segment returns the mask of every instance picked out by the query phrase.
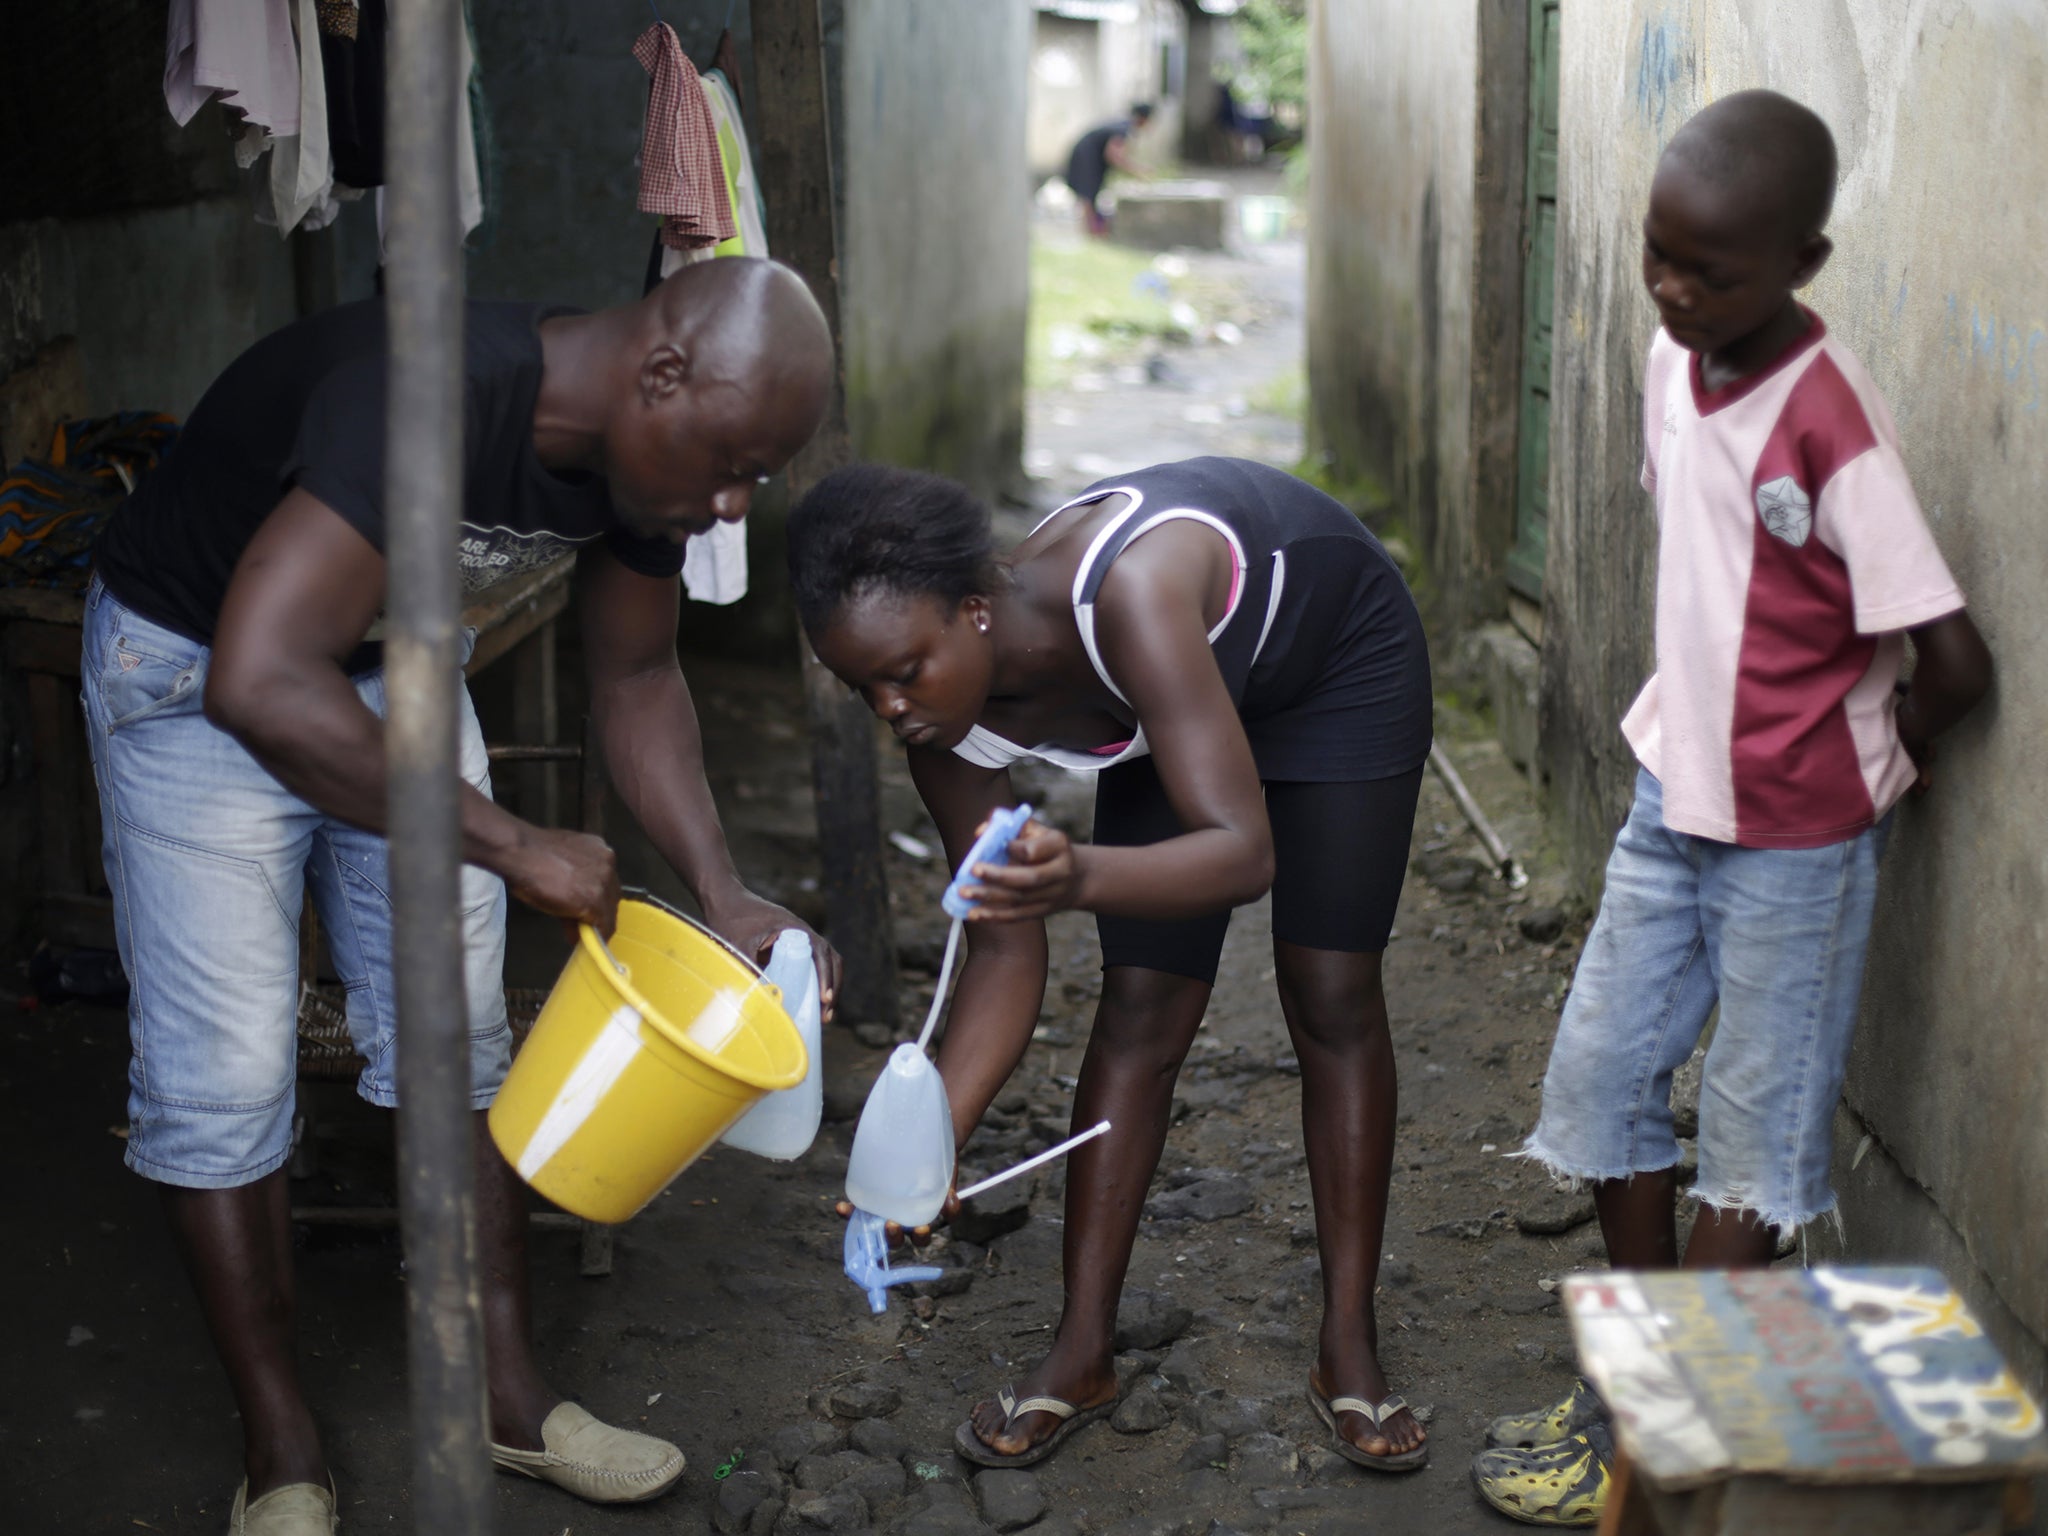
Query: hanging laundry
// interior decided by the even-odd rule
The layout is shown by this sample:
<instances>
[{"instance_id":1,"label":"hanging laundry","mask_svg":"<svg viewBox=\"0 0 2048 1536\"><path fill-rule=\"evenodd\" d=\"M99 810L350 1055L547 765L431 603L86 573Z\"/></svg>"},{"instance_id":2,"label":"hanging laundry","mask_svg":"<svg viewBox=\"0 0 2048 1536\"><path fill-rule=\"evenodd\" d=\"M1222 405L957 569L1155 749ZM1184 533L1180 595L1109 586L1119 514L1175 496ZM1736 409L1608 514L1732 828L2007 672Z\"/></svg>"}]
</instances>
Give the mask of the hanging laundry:
<instances>
[{"instance_id":1,"label":"hanging laundry","mask_svg":"<svg viewBox=\"0 0 2048 1536\"><path fill-rule=\"evenodd\" d=\"M665 245L658 231L650 261L648 286L693 261L726 256L770 256L765 229L765 207L754 172L737 95L723 70L713 69L700 78L714 122L729 203L737 230L732 238L710 247L682 251Z\"/></svg>"},{"instance_id":2,"label":"hanging laundry","mask_svg":"<svg viewBox=\"0 0 2048 1536\"><path fill-rule=\"evenodd\" d=\"M465 20L457 62L458 76L466 85L457 98L456 176L458 220L465 239L484 222L485 209L477 127L481 119L474 107L481 99L480 72L477 66L469 26ZM375 196L381 256L387 229L384 184L378 184Z\"/></svg>"},{"instance_id":3,"label":"hanging laundry","mask_svg":"<svg viewBox=\"0 0 2048 1536\"><path fill-rule=\"evenodd\" d=\"M207 99L219 94L225 107L258 131L273 134L296 134L300 127L300 53L294 36L290 0L169 0L164 91L169 112L180 127L187 125Z\"/></svg>"},{"instance_id":4,"label":"hanging laundry","mask_svg":"<svg viewBox=\"0 0 2048 1536\"><path fill-rule=\"evenodd\" d=\"M358 188L378 187L384 183L385 41L385 0L362 0L360 7L349 0L319 0L322 61L328 107L330 149L337 184Z\"/></svg>"},{"instance_id":5,"label":"hanging laundry","mask_svg":"<svg viewBox=\"0 0 2048 1536\"><path fill-rule=\"evenodd\" d=\"M360 13L359 0L317 0L319 31L324 38L330 36L351 41L357 38Z\"/></svg>"},{"instance_id":6,"label":"hanging laundry","mask_svg":"<svg viewBox=\"0 0 2048 1536\"><path fill-rule=\"evenodd\" d=\"M465 148L464 158L458 160L458 180L466 248L473 250L487 247L494 232L497 192L493 178L495 162L492 126L480 68L471 0L463 0L466 91L461 104L458 133Z\"/></svg>"},{"instance_id":7,"label":"hanging laundry","mask_svg":"<svg viewBox=\"0 0 2048 1536\"><path fill-rule=\"evenodd\" d=\"M726 187L736 226L734 238L716 246L716 254L766 257L770 254L765 229L765 210L752 162L737 94L723 70L713 70L701 78L712 111Z\"/></svg>"},{"instance_id":8,"label":"hanging laundry","mask_svg":"<svg viewBox=\"0 0 2048 1536\"><path fill-rule=\"evenodd\" d=\"M664 23L655 23L634 42L632 53L652 79L643 132L638 207L663 216L661 240L679 251L708 248L733 237L735 226L719 155L715 125L702 83L684 56L676 33Z\"/></svg>"},{"instance_id":9,"label":"hanging laundry","mask_svg":"<svg viewBox=\"0 0 2048 1536\"><path fill-rule=\"evenodd\" d=\"M738 602L747 595L750 577L745 522L719 522L703 533L694 534L686 540L682 579L687 596L693 601L722 606Z\"/></svg>"},{"instance_id":10,"label":"hanging laundry","mask_svg":"<svg viewBox=\"0 0 2048 1536\"><path fill-rule=\"evenodd\" d=\"M282 237L303 223L309 231L324 227L339 215L339 204L333 193L334 178L329 148L328 111L316 0L295 0L294 13L299 69L299 133L277 135L272 154L270 185L272 218Z\"/></svg>"}]
</instances>

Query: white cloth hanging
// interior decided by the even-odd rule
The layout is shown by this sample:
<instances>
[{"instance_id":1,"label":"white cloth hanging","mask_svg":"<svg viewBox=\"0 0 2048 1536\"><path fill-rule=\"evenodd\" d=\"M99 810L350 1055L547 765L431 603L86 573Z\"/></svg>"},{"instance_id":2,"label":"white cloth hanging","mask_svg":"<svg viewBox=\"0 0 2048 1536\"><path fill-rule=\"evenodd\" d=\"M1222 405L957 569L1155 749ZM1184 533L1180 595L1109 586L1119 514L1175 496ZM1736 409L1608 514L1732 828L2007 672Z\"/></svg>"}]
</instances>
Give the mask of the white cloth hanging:
<instances>
[{"instance_id":1,"label":"white cloth hanging","mask_svg":"<svg viewBox=\"0 0 2048 1536\"><path fill-rule=\"evenodd\" d=\"M250 124L275 136L299 132L301 106L300 51L294 39L290 0L169 0L164 91L169 112L180 127L188 124L206 100L217 94Z\"/></svg>"},{"instance_id":2,"label":"white cloth hanging","mask_svg":"<svg viewBox=\"0 0 2048 1536\"><path fill-rule=\"evenodd\" d=\"M730 200L737 232L732 241L689 250L663 245L659 273L663 279L688 264L724 255L768 256L768 248L759 194L737 102L721 73L714 71L701 77L719 142L723 171L733 195ZM682 578L687 596L693 601L723 606L741 601L749 590L750 572L744 523L718 522L707 532L691 536L686 543Z\"/></svg>"},{"instance_id":3,"label":"white cloth hanging","mask_svg":"<svg viewBox=\"0 0 2048 1536\"><path fill-rule=\"evenodd\" d=\"M271 218L283 237L303 223L309 229L322 228L339 214L339 204L334 196L324 71L322 64L316 0L295 0L293 19L296 25L298 57L298 133L277 135L273 146L270 181Z\"/></svg>"},{"instance_id":4,"label":"white cloth hanging","mask_svg":"<svg viewBox=\"0 0 2048 1536\"><path fill-rule=\"evenodd\" d=\"M719 522L706 532L692 535L686 542L682 576L686 593L691 600L720 606L734 604L747 594L750 579L745 522Z\"/></svg>"},{"instance_id":5,"label":"white cloth hanging","mask_svg":"<svg viewBox=\"0 0 2048 1536\"><path fill-rule=\"evenodd\" d=\"M458 110L456 147L457 203L461 231L465 238L482 223L484 207L469 86L475 67L466 26L459 39L458 70ZM379 232L380 259L385 253L386 212L385 187L376 188L375 206Z\"/></svg>"}]
</instances>

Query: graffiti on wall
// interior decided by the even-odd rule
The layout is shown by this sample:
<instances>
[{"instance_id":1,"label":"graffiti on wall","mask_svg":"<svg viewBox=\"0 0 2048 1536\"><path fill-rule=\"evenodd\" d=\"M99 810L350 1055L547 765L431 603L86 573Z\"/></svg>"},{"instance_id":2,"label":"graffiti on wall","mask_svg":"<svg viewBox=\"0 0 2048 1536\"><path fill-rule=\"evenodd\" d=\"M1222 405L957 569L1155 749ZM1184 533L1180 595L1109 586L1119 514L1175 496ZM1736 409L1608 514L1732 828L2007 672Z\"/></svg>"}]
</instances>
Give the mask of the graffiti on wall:
<instances>
[{"instance_id":1,"label":"graffiti on wall","mask_svg":"<svg viewBox=\"0 0 2048 1536\"><path fill-rule=\"evenodd\" d=\"M2011 314L1989 301L1978 301L1954 292L1946 293L1941 345L1949 359L1969 373L1983 373L2004 386L2024 410L2039 411L2043 397L2041 349L2048 343L2048 328L2025 317Z\"/></svg>"},{"instance_id":2,"label":"graffiti on wall","mask_svg":"<svg viewBox=\"0 0 2048 1536\"><path fill-rule=\"evenodd\" d=\"M1637 49L1635 99L1638 121L1657 134L1660 144L1689 114L1690 93L1683 86L1696 73L1689 33L1682 16L1667 10L1655 19L1645 19Z\"/></svg>"}]
</instances>

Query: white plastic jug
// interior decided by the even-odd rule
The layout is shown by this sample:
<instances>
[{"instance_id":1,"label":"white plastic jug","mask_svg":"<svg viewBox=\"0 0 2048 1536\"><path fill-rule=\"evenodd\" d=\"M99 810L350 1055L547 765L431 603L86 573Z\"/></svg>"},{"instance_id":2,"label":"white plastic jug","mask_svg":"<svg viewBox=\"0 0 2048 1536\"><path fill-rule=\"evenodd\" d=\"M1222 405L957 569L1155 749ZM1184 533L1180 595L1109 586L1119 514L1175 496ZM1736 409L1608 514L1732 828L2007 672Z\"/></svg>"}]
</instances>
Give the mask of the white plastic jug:
<instances>
[{"instance_id":1,"label":"white plastic jug","mask_svg":"<svg viewBox=\"0 0 2048 1536\"><path fill-rule=\"evenodd\" d=\"M806 1077L793 1088L767 1093L723 1135L723 1143L772 1159L786 1161L800 1157L812 1146L822 1115L822 1059L820 995L810 935L790 928L778 936L764 971L765 979L781 989L784 1009L796 1026L809 1057Z\"/></svg>"},{"instance_id":2,"label":"white plastic jug","mask_svg":"<svg viewBox=\"0 0 2048 1536\"><path fill-rule=\"evenodd\" d=\"M942 1078L919 1044L906 1042L896 1047L871 1091L858 1124L848 1166L846 1194L856 1207L910 1227L928 1224L941 1212L954 1172L954 1137L949 1104Z\"/></svg>"}]
</instances>

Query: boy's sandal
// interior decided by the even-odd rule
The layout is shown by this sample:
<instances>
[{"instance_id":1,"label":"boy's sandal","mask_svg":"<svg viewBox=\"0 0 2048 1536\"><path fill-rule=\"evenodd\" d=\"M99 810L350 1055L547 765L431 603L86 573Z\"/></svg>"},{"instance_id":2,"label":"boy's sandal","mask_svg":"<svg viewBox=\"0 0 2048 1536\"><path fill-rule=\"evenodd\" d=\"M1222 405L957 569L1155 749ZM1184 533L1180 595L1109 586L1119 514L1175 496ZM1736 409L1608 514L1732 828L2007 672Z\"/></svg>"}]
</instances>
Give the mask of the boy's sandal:
<instances>
[{"instance_id":1,"label":"boy's sandal","mask_svg":"<svg viewBox=\"0 0 2048 1536\"><path fill-rule=\"evenodd\" d=\"M1117 1398L1084 1410L1061 1398L1041 1395L1018 1401L1013 1385L1004 1385L995 1396L1005 1415L1002 1433L1007 1433L1021 1416L1034 1412L1051 1413L1063 1422L1044 1439L1012 1455L994 1450L976 1434L971 1416L955 1429L955 1452L967 1461L986 1467L1025 1467L1048 1458L1067 1438L1086 1425L1115 1411Z\"/></svg>"},{"instance_id":2,"label":"boy's sandal","mask_svg":"<svg viewBox=\"0 0 2048 1536\"><path fill-rule=\"evenodd\" d=\"M1399 1394L1392 1394L1376 1406L1354 1396L1323 1397L1311 1381L1307 1390L1309 1400L1333 1436L1333 1447L1339 1455L1355 1464L1382 1472L1402 1472L1416 1470L1427 1464L1429 1448L1427 1442L1408 1451L1376 1455L1367 1452L1340 1433L1337 1416L1346 1412L1358 1413L1383 1434L1386 1421L1409 1406Z\"/></svg>"}]
</instances>

